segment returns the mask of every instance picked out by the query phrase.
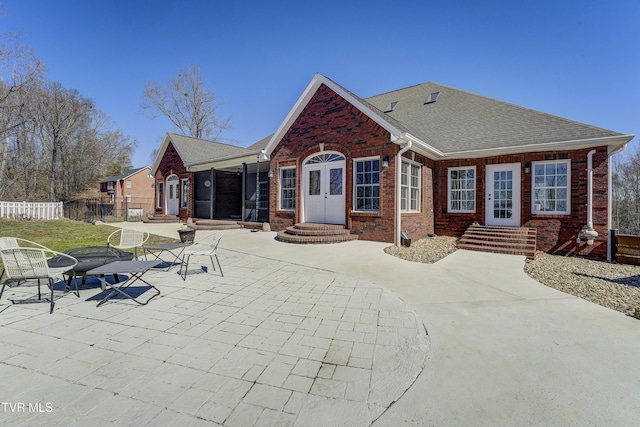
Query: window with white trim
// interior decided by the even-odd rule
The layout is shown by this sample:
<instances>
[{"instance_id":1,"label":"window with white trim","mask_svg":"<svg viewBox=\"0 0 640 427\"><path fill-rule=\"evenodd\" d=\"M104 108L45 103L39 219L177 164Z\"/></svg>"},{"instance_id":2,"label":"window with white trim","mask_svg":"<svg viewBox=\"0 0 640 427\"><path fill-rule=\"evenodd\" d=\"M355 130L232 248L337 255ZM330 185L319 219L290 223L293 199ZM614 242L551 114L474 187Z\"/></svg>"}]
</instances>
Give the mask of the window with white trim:
<instances>
[{"instance_id":1,"label":"window with white trim","mask_svg":"<svg viewBox=\"0 0 640 427\"><path fill-rule=\"evenodd\" d=\"M280 209L285 210L295 210L296 182L296 167L290 168L280 168Z\"/></svg>"},{"instance_id":2,"label":"window with white trim","mask_svg":"<svg viewBox=\"0 0 640 427\"><path fill-rule=\"evenodd\" d=\"M570 160L560 160L558 161L533 162L532 187L532 213L557 214L570 214Z\"/></svg>"},{"instance_id":3,"label":"window with white trim","mask_svg":"<svg viewBox=\"0 0 640 427\"><path fill-rule=\"evenodd\" d=\"M401 166L401 210L408 212L416 212L420 211L421 165L403 159Z\"/></svg>"},{"instance_id":4,"label":"window with white trim","mask_svg":"<svg viewBox=\"0 0 640 427\"><path fill-rule=\"evenodd\" d=\"M126 182L126 186L127 188L131 188L131 180L127 180Z\"/></svg>"},{"instance_id":5,"label":"window with white trim","mask_svg":"<svg viewBox=\"0 0 640 427\"><path fill-rule=\"evenodd\" d=\"M180 197L181 201L181 208L188 208L189 185L189 179L182 179L181 182L181 193Z\"/></svg>"},{"instance_id":6,"label":"window with white trim","mask_svg":"<svg viewBox=\"0 0 640 427\"><path fill-rule=\"evenodd\" d=\"M162 208L163 208L164 204L164 183L160 182L158 182L156 187L157 193L157 207Z\"/></svg>"},{"instance_id":7,"label":"window with white trim","mask_svg":"<svg viewBox=\"0 0 640 427\"><path fill-rule=\"evenodd\" d=\"M362 159L354 160L354 208L356 211L369 212L379 212L380 208L380 160L377 156L376 158Z\"/></svg>"},{"instance_id":8,"label":"window with white trim","mask_svg":"<svg viewBox=\"0 0 640 427\"><path fill-rule=\"evenodd\" d=\"M448 169L448 212L474 213L476 209L475 201L476 197L476 169L474 165L473 167L457 167Z\"/></svg>"}]
</instances>

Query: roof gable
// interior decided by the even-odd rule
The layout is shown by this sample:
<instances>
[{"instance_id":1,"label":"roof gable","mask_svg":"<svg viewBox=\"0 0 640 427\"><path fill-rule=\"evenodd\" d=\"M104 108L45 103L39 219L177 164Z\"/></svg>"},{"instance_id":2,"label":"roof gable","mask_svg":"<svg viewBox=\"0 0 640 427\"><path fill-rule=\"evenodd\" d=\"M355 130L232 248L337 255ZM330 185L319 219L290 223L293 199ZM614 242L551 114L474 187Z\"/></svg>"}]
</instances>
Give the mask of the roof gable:
<instances>
[{"instance_id":1,"label":"roof gable","mask_svg":"<svg viewBox=\"0 0 640 427\"><path fill-rule=\"evenodd\" d=\"M269 141L265 148L265 152L270 155L273 150L295 121L320 87L324 84L366 115L391 134L391 140L401 139L408 131L401 122L392 117L386 116L380 108L357 96L318 72L312 79Z\"/></svg>"}]
</instances>

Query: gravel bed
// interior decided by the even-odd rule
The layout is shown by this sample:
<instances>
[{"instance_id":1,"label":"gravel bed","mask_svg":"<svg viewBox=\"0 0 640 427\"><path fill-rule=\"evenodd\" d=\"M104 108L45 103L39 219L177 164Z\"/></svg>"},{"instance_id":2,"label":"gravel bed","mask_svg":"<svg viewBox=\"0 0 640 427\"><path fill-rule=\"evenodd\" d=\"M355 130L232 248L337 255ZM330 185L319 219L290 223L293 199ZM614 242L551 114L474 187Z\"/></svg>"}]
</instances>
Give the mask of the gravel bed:
<instances>
[{"instance_id":1,"label":"gravel bed","mask_svg":"<svg viewBox=\"0 0 640 427\"><path fill-rule=\"evenodd\" d=\"M541 283L558 290L576 296L640 319L640 266L593 261L580 258L551 255L537 251L535 260L527 260L524 269L527 274Z\"/></svg>"},{"instance_id":2,"label":"gravel bed","mask_svg":"<svg viewBox=\"0 0 640 427\"><path fill-rule=\"evenodd\" d=\"M405 260L431 264L441 259L454 252L456 249L457 238L446 236L437 236L432 238L426 238L415 241L412 241L411 247L397 246L392 246L385 248L385 252L389 254Z\"/></svg>"},{"instance_id":3,"label":"gravel bed","mask_svg":"<svg viewBox=\"0 0 640 427\"><path fill-rule=\"evenodd\" d=\"M523 270L532 278L547 286L640 319L640 266L636 266L621 264L614 264L574 257L568 257L553 255L538 251L534 260L527 260ZM404 247L392 246L385 248L385 252L405 260L431 264L447 256L456 250L457 237L438 236L434 238L427 238L412 242L411 247Z\"/></svg>"}]
</instances>

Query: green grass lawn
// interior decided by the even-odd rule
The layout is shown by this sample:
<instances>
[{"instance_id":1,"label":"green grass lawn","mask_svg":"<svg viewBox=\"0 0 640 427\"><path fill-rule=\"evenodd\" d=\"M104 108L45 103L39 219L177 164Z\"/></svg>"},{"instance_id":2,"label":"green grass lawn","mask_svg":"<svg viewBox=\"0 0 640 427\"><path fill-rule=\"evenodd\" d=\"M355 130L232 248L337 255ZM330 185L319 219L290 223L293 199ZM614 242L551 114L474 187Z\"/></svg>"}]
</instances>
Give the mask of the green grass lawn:
<instances>
[{"instance_id":1,"label":"green grass lawn","mask_svg":"<svg viewBox=\"0 0 640 427\"><path fill-rule=\"evenodd\" d=\"M105 246L109 235L118 228L104 224L100 226L85 222L66 220L32 221L13 220L0 217L0 237L10 236L30 240L56 251L63 252L70 249L85 246ZM151 235L147 243L148 245L163 243L176 242L180 240L155 235Z\"/></svg>"},{"instance_id":2,"label":"green grass lawn","mask_svg":"<svg viewBox=\"0 0 640 427\"><path fill-rule=\"evenodd\" d=\"M35 242L55 251L62 252L75 248L86 246L105 246L109 235L119 228L107 225L94 225L90 223L70 220L26 221L0 218L0 237L17 237ZM179 242L179 240L151 234L146 244L150 245L164 243ZM2 264L0 260L0 271L2 271Z\"/></svg>"}]
</instances>

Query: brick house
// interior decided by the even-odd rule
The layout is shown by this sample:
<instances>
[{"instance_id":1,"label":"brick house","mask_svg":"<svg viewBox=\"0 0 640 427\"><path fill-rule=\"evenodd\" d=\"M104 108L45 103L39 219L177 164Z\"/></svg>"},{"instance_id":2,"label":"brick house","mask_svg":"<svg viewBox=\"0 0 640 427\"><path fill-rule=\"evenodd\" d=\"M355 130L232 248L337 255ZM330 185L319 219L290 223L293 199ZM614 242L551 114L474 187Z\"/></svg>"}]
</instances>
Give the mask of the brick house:
<instances>
[{"instance_id":1,"label":"brick house","mask_svg":"<svg viewBox=\"0 0 640 427\"><path fill-rule=\"evenodd\" d=\"M154 180L149 176L150 172L150 166L143 167L129 170L122 174L105 178L100 183L100 203L104 206L110 206L113 215L120 216L142 216L153 211L154 192L153 185Z\"/></svg>"},{"instance_id":2,"label":"brick house","mask_svg":"<svg viewBox=\"0 0 640 427\"><path fill-rule=\"evenodd\" d=\"M362 99L323 75L316 74L273 135L252 146L253 161L262 152L269 158L268 173L257 181L268 185L268 220L273 230L282 230L300 223L339 224L361 239L399 244L402 230L415 240L432 233L459 236L473 223L509 227L532 227L537 229L537 248L546 252L572 254L600 258L607 258L611 195L611 156L622 150L633 137L430 82Z\"/></svg>"},{"instance_id":3,"label":"brick house","mask_svg":"<svg viewBox=\"0 0 640 427\"><path fill-rule=\"evenodd\" d=\"M178 216L183 223L187 218L254 221L268 221L268 164L266 157L261 158L262 150L270 138L264 139L247 148L171 133L167 133L161 145L151 170L155 183L155 210L157 214ZM256 211L256 197L261 200Z\"/></svg>"}]
</instances>

